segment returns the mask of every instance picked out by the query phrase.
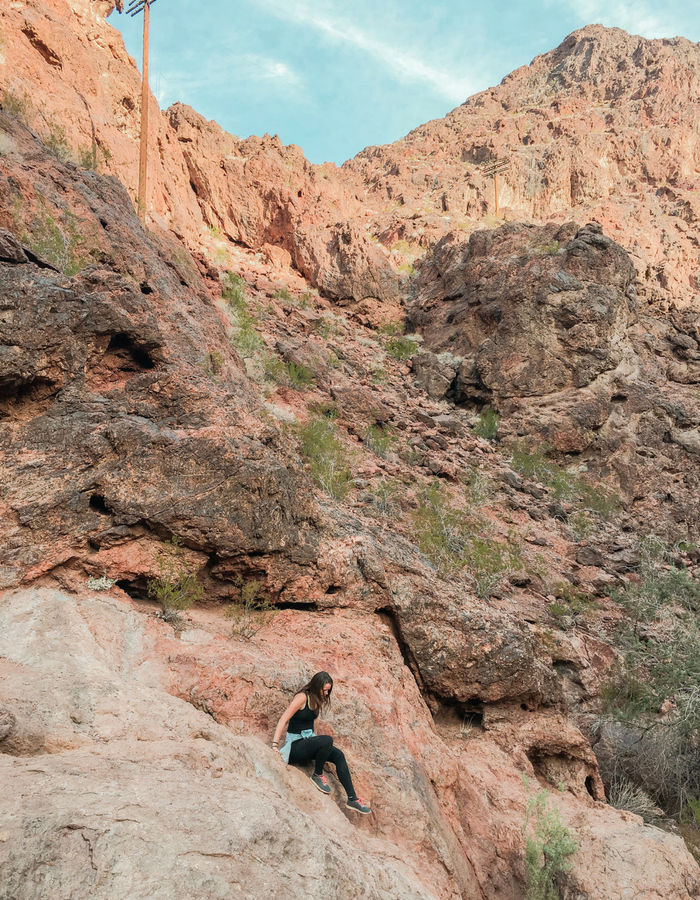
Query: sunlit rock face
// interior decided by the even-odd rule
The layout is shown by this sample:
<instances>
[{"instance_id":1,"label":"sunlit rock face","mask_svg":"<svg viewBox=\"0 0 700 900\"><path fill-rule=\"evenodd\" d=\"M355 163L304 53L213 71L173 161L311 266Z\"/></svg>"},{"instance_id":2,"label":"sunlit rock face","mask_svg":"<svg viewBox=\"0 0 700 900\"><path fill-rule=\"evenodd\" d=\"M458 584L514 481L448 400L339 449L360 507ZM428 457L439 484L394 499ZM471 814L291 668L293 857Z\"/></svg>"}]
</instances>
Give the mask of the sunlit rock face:
<instances>
[{"instance_id":1,"label":"sunlit rock face","mask_svg":"<svg viewBox=\"0 0 700 900\"><path fill-rule=\"evenodd\" d=\"M370 148L343 167L310 165L300 149L268 135L239 140L181 103L152 118L147 229L135 214L141 79L117 32L103 19L118 7L109 2L35 0L2 6L0 155L0 783L0 897L45 900L44 896L215 900L234 895L351 900L519 900L525 893L524 834L527 805L544 789L580 845L560 883L564 897L696 900L699 868L679 838L608 806L593 745L602 685L620 662L612 633L623 613L613 593L637 576L637 538L653 527L675 542L698 528L700 327L694 301L696 47L682 41L648 41L592 26L450 114L389 147ZM333 709L318 724L348 755L359 793L372 803L373 815L357 822L331 772L332 797L320 796L303 770L285 766L269 745L277 719L299 686L320 668L336 678ZM516 471L509 447L547 444L558 461L621 495L622 505L582 543L566 522L575 508L550 485ZM148 593L171 537L205 596L172 627ZM318 474L302 436L309 421L331 431L343 452ZM476 165L493 154L510 156L511 171L500 184L509 222L494 221L493 187ZM552 589L595 597L581 623L555 616ZM509 557L493 571L474 560L463 523ZM260 628L236 617L244 586L254 587L257 600L271 605ZM487 403L499 411L498 439L480 434L478 409ZM673 560L695 574L698 559L679 542ZM250 318L246 345L241 339L242 306Z\"/></svg>"}]
</instances>

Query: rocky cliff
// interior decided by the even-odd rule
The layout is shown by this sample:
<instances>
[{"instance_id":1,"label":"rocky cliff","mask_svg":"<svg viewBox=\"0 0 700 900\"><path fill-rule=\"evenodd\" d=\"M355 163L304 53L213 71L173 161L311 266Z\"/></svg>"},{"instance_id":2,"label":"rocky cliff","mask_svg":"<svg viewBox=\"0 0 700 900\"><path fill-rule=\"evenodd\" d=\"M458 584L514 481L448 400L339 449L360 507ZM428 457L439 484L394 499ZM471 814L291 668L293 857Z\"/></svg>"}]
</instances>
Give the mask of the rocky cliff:
<instances>
[{"instance_id":1,"label":"rocky cliff","mask_svg":"<svg viewBox=\"0 0 700 900\"><path fill-rule=\"evenodd\" d=\"M524 896L526 811L544 789L579 845L557 886L567 900L633 896L685 900L700 895L698 866L660 809L652 825L605 802L613 770L600 771L594 748L604 732L600 693L621 659L614 633L624 614L616 593L640 582L640 537L650 529L677 546L672 561L695 579L698 416L695 389L699 334L692 302L666 313L668 285L645 275L606 210L646 210L654 181L614 183L595 217L575 197L537 188L522 217L563 218L543 226L526 221L483 230L489 192L472 166L488 118L507 96L529 98L527 116L549 123L560 116L544 87L578 105L569 133L520 143L508 188L537 149L571 160L573 136L610 79L611 58L629 60L619 99L693 68L697 49L590 28L451 115L462 136L443 141L445 123L432 123L394 147L369 150L343 168L310 166L299 150L268 137L238 141L179 104L155 118L150 227L142 229L132 207L139 75L104 17L115 4L37 0L10 4L0 15L3 101L0 113L0 528L0 766L11 791L0 805L0 898L228 897L515 898ZM277 717L305 676L322 667L337 676L335 710L320 726L346 750L360 791L374 812L358 824L344 808L337 783L327 799L268 748ZM172 537L206 593L186 615L166 622L147 590ZM411 171L429 144L431 182ZM453 217L456 196L471 205L471 222ZM464 185L445 195L447 172L458 173ZM690 75L676 105L695 95ZM489 426L484 403L501 415ZM679 262L674 276L691 291Z\"/></svg>"}]
</instances>

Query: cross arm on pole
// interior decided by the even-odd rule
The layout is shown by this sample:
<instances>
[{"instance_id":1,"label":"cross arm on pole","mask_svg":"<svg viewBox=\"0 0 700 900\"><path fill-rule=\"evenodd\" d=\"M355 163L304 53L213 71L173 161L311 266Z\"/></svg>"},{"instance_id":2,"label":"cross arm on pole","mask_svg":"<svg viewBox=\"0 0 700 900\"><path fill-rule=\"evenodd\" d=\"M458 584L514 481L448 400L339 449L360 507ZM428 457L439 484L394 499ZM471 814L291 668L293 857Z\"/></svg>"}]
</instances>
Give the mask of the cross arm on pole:
<instances>
[{"instance_id":1,"label":"cross arm on pole","mask_svg":"<svg viewBox=\"0 0 700 900\"><path fill-rule=\"evenodd\" d=\"M131 0L126 10L126 14L133 17L142 12L147 5L150 7L157 0Z\"/></svg>"},{"instance_id":2,"label":"cross arm on pole","mask_svg":"<svg viewBox=\"0 0 700 900\"><path fill-rule=\"evenodd\" d=\"M495 216L499 217L499 203L498 180L499 174L503 174L509 170L511 161L507 158L496 158L484 163L481 167L482 173L487 177L493 177L494 183Z\"/></svg>"}]
</instances>

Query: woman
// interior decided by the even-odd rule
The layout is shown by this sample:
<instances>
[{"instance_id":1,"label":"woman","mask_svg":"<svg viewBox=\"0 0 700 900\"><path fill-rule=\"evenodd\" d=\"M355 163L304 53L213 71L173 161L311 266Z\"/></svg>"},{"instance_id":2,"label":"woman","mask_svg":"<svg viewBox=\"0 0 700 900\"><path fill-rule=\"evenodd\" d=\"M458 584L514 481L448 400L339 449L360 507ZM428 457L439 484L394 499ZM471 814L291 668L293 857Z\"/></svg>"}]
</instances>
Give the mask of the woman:
<instances>
[{"instance_id":1,"label":"woman","mask_svg":"<svg viewBox=\"0 0 700 900\"><path fill-rule=\"evenodd\" d=\"M314 722L321 710L330 706L333 681L327 672L318 672L311 679L296 695L280 719L275 730L272 746L278 750L287 764L296 764L314 761L314 772L311 779L317 788L327 795L331 792L331 788L323 772L326 761L335 764L338 777L347 794L347 808L366 814L371 812L370 807L356 795L344 754L333 746L332 736L314 734ZM284 745L279 750L279 741L286 725L287 737Z\"/></svg>"}]
</instances>

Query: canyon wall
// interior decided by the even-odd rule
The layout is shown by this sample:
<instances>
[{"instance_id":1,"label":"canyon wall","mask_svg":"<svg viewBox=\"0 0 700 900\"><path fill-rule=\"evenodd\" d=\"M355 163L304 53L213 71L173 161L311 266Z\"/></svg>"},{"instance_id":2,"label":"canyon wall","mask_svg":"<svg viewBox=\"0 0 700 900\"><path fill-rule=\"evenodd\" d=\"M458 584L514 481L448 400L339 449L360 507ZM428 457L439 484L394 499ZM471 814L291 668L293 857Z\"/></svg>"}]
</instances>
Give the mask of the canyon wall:
<instances>
[{"instance_id":1,"label":"canyon wall","mask_svg":"<svg viewBox=\"0 0 700 900\"><path fill-rule=\"evenodd\" d=\"M601 685L620 662L613 634L623 615L614 593L638 579L639 538L650 519L667 539L691 539L697 530L698 432L693 193L697 47L686 42L650 42L594 26L395 146L368 149L343 167L313 165L274 137L235 139L181 103L154 117L148 228L141 227L133 207L139 95L138 72L105 17L115 4L31 0L10 3L0 14L0 467L0 767L11 790L0 804L0 898L9 898L298 896L352 898L521 898L525 892L524 831L529 804L544 791L579 845L557 886L565 900L634 897L682 900L700 896L698 865L668 819L658 828L608 805L595 753ZM359 791L373 806L372 816L356 821L332 775L332 797L319 796L302 770L285 766L268 745L278 717L299 685L320 668L337 677L334 708L318 727L346 750ZM549 444L575 488L582 470L603 497L619 491L622 504L603 517L534 473L517 472L512 451L524 441ZM147 591L172 538L206 593L192 611L168 623ZM507 216L524 220L489 230L490 189L474 167L482 155L513 153ZM561 618L553 603L563 586L591 599L586 615ZM266 599L253 629L235 618L246 585ZM601 127L616 172L606 182L591 161ZM476 410L486 403L499 411L498 440L480 435ZM315 432L339 464L319 475L309 443ZM666 111L665 102L680 112L658 132L642 119ZM676 562L696 578L699 557L678 549ZM663 139L688 150L646 154ZM644 256L628 240L637 226L647 242ZM404 320L419 333L414 342L397 334ZM586 538L573 525L580 513L591 520Z\"/></svg>"}]
</instances>

